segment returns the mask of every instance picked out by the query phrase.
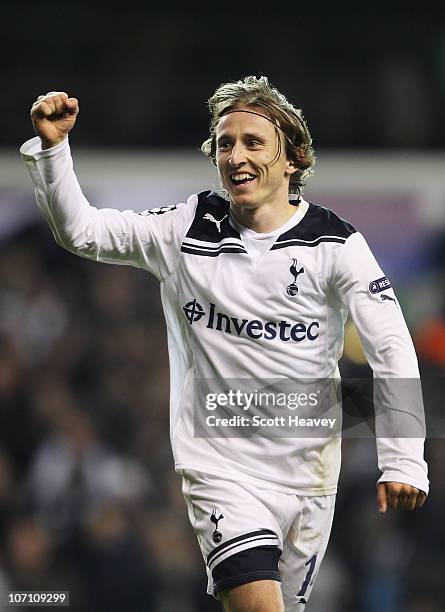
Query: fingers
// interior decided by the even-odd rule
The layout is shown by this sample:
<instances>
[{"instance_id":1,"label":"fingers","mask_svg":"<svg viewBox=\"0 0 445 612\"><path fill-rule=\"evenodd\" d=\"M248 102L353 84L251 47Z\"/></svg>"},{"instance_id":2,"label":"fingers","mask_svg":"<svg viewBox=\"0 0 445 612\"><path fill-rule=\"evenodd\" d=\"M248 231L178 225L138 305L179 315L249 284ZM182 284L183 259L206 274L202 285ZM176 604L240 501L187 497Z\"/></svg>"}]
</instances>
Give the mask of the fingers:
<instances>
[{"instance_id":1,"label":"fingers","mask_svg":"<svg viewBox=\"0 0 445 612\"><path fill-rule=\"evenodd\" d=\"M386 482L377 484L377 500L380 513L385 513L388 508L393 509L412 510L416 508L420 508L425 502L427 496L424 492L407 484L395 482Z\"/></svg>"},{"instance_id":2,"label":"fingers","mask_svg":"<svg viewBox=\"0 0 445 612\"><path fill-rule=\"evenodd\" d=\"M60 114L63 108L65 102L68 98L67 92L57 92L49 92L45 95L39 95L37 99L32 106L32 112L37 113L44 117L49 116L56 113Z\"/></svg>"},{"instance_id":3,"label":"fingers","mask_svg":"<svg viewBox=\"0 0 445 612\"><path fill-rule=\"evenodd\" d=\"M387 499L386 488L384 483L379 483L377 486L377 499L378 509L381 514L385 513L387 510L388 505L387 504Z\"/></svg>"},{"instance_id":4,"label":"fingers","mask_svg":"<svg viewBox=\"0 0 445 612\"><path fill-rule=\"evenodd\" d=\"M416 508L417 500L419 497L419 493L416 493L415 490L408 495L405 507L405 509L411 511L415 509Z\"/></svg>"},{"instance_id":5,"label":"fingers","mask_svg":"<svg viewBox=\"0 0 445 612\"><path fill-rule=\"evenodd\" d=\"M420 491L419 494L416 499L416 503L415 508L419 508L423 506L427 498L427 495L422 491Z\"/></svg>"},{"instance_id":6,"label":"fingers","mask_svg":"<svg viewBox=\"0 0 445 612\"><path fill-rule=\"evenodd\" d=\"M72 115L76 115L79 110L77 98L69 98L67 92L54 92L49 92L45 95L40 95L33 104L31 110L31 115L33 119L56 117L62 117Z\"/></svg>"},{"instance_id":7,"label":"fingers","mask_svg":"<svg viewBox=\"0 0 445 612\"><path fill-rule=\"evenodd\" d=\"M401 492L398 483L385 483L385 487L387 492L388 503L388 507L392 509L397 509L399 506L399 496L401 496Z\"/></svg>"}]
</instances>

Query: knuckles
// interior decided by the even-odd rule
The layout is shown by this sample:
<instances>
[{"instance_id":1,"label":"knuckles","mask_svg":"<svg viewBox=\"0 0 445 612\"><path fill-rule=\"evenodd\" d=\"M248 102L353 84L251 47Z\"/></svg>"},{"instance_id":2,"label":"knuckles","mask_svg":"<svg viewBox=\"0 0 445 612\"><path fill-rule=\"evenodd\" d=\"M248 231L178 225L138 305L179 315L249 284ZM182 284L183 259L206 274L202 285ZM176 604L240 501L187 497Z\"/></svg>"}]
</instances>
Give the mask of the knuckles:
<instances>
[{"instance_id":1,"label":"knuckles","mask_svg":"<svg viewBox=\"0 0 445 612\"><path fill-rule=\"evenodd\" d=\"M413 510L422 506L427 498L427 495L422 491L417 488L407 484L394 482L380 483L384 484L383 492L379 486L379 493L384 495L385 490L388 507L392 509Z\"/></svg>"},{"instance_id":2,"label":"knuckles","mask_svg":"<svg viewBox=\"0 0 445 612\"><path fill-rule=\"evenodd\" d=\"M79 108L77 99L73 98L69 108L67 108L66 103L69 98L67 92L49 92L44 95L39 95L32 105L31 110L31 114L32 118L41 118L48 117L54 114L61 114L67 111L71 114L78 116ZM76 107L72 108L73 102L74 102Z\"/></svg>"}]
</instances>

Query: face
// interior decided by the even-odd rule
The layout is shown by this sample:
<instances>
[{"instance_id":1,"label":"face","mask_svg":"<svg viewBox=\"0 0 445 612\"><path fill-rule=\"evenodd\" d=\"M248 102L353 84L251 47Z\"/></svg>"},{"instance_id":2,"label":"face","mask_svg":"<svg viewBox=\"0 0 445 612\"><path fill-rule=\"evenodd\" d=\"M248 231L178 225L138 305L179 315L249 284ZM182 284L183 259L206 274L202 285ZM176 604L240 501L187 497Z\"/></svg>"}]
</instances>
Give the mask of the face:
<instances>
[{"instance_id":1,"label":"face","mask_svg":"<svg viewBox=\"0 0 445 612\"><path fill-rule=\"evenodd\" d=\"M243 112L233 112L222 117L216 129L216 161L221 180L234 206L253 209L268 204L276 206L281 202L288 204L289 177L297 170L286 157L284 141L281 142L281 152L278 158L279 140L282 136L269 120L254 114ZM257 107L240 106L237 110L250 110L264 115L266 111Z\"/></svg>"}]
</instances>

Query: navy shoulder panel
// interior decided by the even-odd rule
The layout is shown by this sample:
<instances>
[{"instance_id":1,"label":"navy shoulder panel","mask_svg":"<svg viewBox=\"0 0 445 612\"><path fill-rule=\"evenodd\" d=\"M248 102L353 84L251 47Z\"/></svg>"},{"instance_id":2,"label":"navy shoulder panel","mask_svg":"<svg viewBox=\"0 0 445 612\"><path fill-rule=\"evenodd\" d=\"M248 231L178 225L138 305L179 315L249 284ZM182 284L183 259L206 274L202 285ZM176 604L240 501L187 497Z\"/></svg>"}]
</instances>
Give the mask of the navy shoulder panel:
<instances>
[{"instance_id":1,"label":"navy shoulder panel","mask_svg":"<svg viewBox=\"0 0 445 612\"><path fill-rule=\"evenodd\" d=\"M272 249L284 248L287 246L293 246L297 245L306 246L316 246L323 242L331 242L344 243L349 236L357 231L353 226L330 210L324 207L309 203L309 208L302 220L295 226L280 236Z\"/></svg>"},{"instance_id":2,"label":"navy shoulder panel","mask_svg":"<svg viewBox=\"0 0 445 612\"><path fill-rule=\"evenodd\" d=\"M229 202L213 191L205 191L198 194L198 202L194 218L190 227L185 237L208 242L218 243L225 238L236 238L240 241L240 234L229 224Z\"/></svg>"},{"instance_id":3,"label":"navy shoulder panel","mask_svg":"<svg viewBox=\"0 0 445 612\"><path fill-rule=\"evenodd\" d=\"M208 257L217 257L222 254L229 253L240 253L247 254L239 233L229 224L229 202L211 190L199 194L195 215L181 246L181 251L192 255Z\"/></svg>"}]
</instances>

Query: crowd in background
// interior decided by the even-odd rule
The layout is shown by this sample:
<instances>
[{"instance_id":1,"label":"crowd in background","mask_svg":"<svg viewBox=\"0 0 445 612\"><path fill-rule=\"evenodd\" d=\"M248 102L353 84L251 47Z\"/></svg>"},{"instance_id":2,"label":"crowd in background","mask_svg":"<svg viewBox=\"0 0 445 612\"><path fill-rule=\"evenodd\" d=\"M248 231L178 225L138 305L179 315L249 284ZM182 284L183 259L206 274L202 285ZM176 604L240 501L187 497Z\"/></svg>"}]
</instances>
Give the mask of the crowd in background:
<instances>
[{"instance_id":1,"label":"crowd in background","mask_svg":"<svg viewBox=\"0 0 445 612\"><path fill-rule=\"evenodd\" d=\"M174 473L168 434L168 363L165 334L157 281L149 275L133 268L97 264L72 256L56 246L47 227L41 224L30 227L1 247L0 262L0 589L69 589L72 609L87 612L210 612L220 609L217 603L205 594L206 576L193 530L189 525L179 477ZM445 591L442 578L445 572L443 515L445 511L444 443L441 439L428 440L427 451L434 494L421 511L378 516L375 498L376 464L375 439L346 439L335 521L331 541L308 612L438 612L445 609ZM422 365L430 375L443 376L444 355L427 353L439 335L436 328L433 341L422 333ZM343 371L356 376L358 367L343 361Z\"/></svg>"}]
</instances>

